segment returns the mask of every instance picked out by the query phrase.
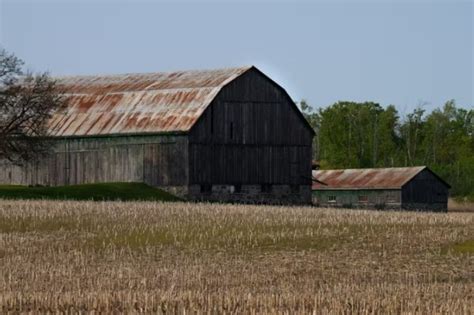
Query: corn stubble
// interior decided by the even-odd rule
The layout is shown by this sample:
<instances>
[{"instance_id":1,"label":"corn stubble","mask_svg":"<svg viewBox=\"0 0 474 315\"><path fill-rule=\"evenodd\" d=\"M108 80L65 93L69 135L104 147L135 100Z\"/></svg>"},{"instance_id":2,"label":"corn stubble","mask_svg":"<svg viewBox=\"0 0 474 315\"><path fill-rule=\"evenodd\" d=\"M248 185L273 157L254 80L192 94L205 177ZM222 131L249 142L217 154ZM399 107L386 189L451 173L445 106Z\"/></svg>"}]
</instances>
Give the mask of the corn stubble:
<instances>
[{"instance_id":1,"label":"corn stubble","mask_svg":"<svg viewBox=\"0 0 474 315\"><path fill-rule=\"evenodd\" d=\"M472 254L452 251L452 245L474 239L474 213L439 214L337 210L306 207L284 207L210 204L125 202L9 201L0 201L0 313L34 312L71 313L110 312L183 313L187 312L224 313L314 313L320 314L347 313L418 313L422 314L451 313L468 314L474 312L474 262Z\"/></svg>"}]
</instances>

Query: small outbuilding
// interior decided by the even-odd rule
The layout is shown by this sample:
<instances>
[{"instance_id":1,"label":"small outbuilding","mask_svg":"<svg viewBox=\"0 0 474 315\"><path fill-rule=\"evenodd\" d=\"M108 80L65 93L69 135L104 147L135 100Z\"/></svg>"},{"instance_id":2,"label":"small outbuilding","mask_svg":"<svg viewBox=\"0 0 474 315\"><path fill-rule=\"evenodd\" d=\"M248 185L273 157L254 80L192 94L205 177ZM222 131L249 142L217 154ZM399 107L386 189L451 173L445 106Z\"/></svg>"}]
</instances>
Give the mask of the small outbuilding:
<instances>
[{"instance_id":1,"label":"small outbuilding","mask_svg":"<svg viewBox=\"0 0 474 315\"><path fill-rule=\"evenodd\" d=\"M385 168L357 169L317 170L312 171L313 184L312 186L313 204L325 207L358 208L393 209L447 211L447 205L450 185L442 179L426 166L413 167Z\"/></svg>"}]
</instances>

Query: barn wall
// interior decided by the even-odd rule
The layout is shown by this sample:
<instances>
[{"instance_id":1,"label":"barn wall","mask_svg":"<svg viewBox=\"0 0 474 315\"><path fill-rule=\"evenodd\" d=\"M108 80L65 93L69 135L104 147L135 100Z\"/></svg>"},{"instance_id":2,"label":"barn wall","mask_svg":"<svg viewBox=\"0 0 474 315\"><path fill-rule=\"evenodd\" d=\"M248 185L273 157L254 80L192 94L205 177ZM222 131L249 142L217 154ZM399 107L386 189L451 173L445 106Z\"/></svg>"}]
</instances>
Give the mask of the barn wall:
<instances>
[{"instance_id":1,"label":"barn wall","mask_svg":"<svg viewBox=\"0 0 474 315\"><path fill-rule=\"evenodd\" d=\"M447 207L449 192L449 188L430 171L426 169L417 175L410 181L402 187L402 205L404 209L422 210L426 209L438 211L447 211Z\"/></svg>"},{"instance_id":2,"label":"barn wall","mask_svg":"<svg viewBox=\"0 0 474 315\"><path fill-rule=\"evenodd\" d=\"M0 184L39 185L51 186L106 182L144 182L154 186L167 186L171 191L180 193L182 190L186 190L188 171L187 136L167 135L165 136L136 136L72 138L57 140L53 152L48 157L21 167L3 162L0 171Z\"/></svg>"},{"instance_id":3,"label":"barn wall","mask_svg":"<svg viewBox=\"0 0 474 315\"><path fill-rule=\"evenodd\" d=\"M333 190L325 189L323 190L313 190L313 204L317 206L326 207L351 208L382 209L401 209L401 191L394 189L366 190ZM367 196L367 202L359 202L359 196ZM337 198L333 202L329 200L331 196Z\"/></svg>"},{"instance_id":4,"label":"barn wall","mask_svg":"<svg viewBox=\"0 0 474 315\"><path fill-rule=\"evenodd\" d=\"M281 89L255 70L250 70L224 88L204 113L189 134L190 174L190 190L196 199L230 200L235 201L289 202L309 203L311 199L311 151L312 133L290 99Z\"/></svg>"}]
</instances>

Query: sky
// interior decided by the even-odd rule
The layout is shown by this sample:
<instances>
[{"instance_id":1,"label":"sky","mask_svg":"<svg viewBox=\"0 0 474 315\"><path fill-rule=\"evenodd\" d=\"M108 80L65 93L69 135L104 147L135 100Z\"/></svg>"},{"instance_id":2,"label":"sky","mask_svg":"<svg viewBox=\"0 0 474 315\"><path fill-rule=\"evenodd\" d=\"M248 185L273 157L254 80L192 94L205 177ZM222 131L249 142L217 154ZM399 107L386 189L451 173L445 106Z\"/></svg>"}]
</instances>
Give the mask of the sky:
<instances>
[{"instance_id":1,"label":"sky","mask_svg":"<svg viewBox=\"0 0 474 315\"><path fill-rule=\"evenodd\" d=\"M340 100L355 101L373 101L385 106L393 103L404 115L420 104L428 111L441 106L449 99L455 99L459 107L474 108L473 86L474 60L474 4L470 1L442 0L399 0L271 1L267 0L243 1L138 1L86 0L80 1L0 0L0 45L24 60L28 69L34 71L47 71L54 75L132 73L215 68L254 65L284 87L295 101L306 100L314 107L326 106Z\"/></svg>"}]
</instances>

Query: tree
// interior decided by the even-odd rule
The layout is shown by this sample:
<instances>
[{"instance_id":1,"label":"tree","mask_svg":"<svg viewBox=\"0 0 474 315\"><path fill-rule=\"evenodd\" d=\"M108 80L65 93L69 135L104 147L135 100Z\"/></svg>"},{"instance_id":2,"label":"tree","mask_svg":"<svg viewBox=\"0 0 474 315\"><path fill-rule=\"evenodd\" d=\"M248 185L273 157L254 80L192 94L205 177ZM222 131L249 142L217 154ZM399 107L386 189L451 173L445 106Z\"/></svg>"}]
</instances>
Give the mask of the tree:
<instances>
[{"instance_id":1,"label":"tree","mask_svg":"<svg viewBox=\"0 0 474 315\"><path fill-rule=\"evenodd\" d=\"M458 108L453 100L447 101L442 109L436 109L427 116L425 120L424 131L424 140L420 145L424 153L424 157L420 164L427 164L450 183L452 187L451 193L455 195L468 195L474 193L474 138L473 134L474 124L474 111Z\"/></svg>"},{"instance_id":2,"label":"tree","mask_svg":"<svg viewBox=\"0 0 474 315\"><path fill-rule=\"evenodd\" d=\"M303 115L313 129L315 133L315 138L314 136L312 146L313 148L313 159L320 161L320 117L318 113L313 111L313 107L308 104L306 100L303 99L299 104L299 106Z\"/></svg>"},{"instance_id":3,"label":"tree","mask_svg":"<svg viewBox=\"0 0 474 315\"><path fill-rule=\"evenodd\" d=\"M320 124L321 162L323 166L339 168L389 166L394 165L397 152L397 144L398 140L394 129L397 125L398 116L395 108L391 105L386 109L382 108L379 104L371 102L360 103L341 101L330 106L319 110Z\"/></svg>"},{"instance_id":4,"label":"tree","mask_svg":"<svg viewBox=\"0 0 474 315\"><path fill-rule=\"evenodd\" d=\"M423 155L420 148L420 143L423 142L424 137L423 133L425 124L424 116L425 110L423 109L423 105L420 105L414 109L413 113L408 114L405 121L402 125L400 129L404 143L406 155L406 160L405 164L408 166L413 166L419 164L420 159L419 157ZM423 162L420 163L424 164Z\"/></svg>"},{"instance_id":5,"label":"tree","mask_svg":"<svg viewBox=\"0 0 474 315\"><path fill-rule=\"evenodd\" d=\"M339 102L318 110L318 132L320 143L321 168L352 168L414 166L426 165L432 169L444 179L452 185L451 194L455 196L470 196L474 201L474 110L458 108L453 100L445 103L442 108L437 108L427 115L421 105L401 119L394 105L383 108L378 104L370 102L359 103L351 102Z\"/></svg>"},{"instance_id":6,"label":"tree","mask_svg":"<svg viewBox=\"0 0 474 315\"><path fill-rule=\"evenodd\" d=\"M399 126L399 119L398 112L394 105L389 105L386 109L381 112L378 121L378 151L377 160L374 166L381 167L393 167L397 165L400 158L401 139L398 132Z\"/></svg>"},{"instance_id":7,"label":"tree","mask_svg":"<svg viewBox=\"0 0 474 315\"><path fill-rule=\"evenodd\" d=\"M64 104L64 100L57 88L55 81L51 79L47 73L34 74L22 72L23 61L4 50L0 50L0 160L7 160L16 164L21 164L48 153L50 146L48 139L48 130L47 125L52 113Z\"/></svg>"}]
</instances>

